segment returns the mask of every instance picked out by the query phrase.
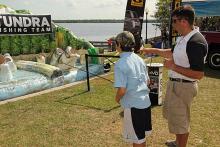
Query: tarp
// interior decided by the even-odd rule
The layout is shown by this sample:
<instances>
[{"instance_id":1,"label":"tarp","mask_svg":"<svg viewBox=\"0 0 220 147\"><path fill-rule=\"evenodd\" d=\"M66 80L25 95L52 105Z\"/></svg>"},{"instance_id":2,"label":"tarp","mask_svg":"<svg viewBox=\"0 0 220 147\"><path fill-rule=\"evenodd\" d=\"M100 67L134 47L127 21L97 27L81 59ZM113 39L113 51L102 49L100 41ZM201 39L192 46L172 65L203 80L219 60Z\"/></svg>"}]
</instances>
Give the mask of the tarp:
<instances>
[{"instance_id":1,"label":"tarp","mask_svg":"<svg viewBox=\"0 0 220 147\"><path fill-rule=\"evenodd\" d=\"M220 0L182 0L184 6L184 4L190 4L195 10L196 16L220 16Z\"/></svg>"}]
</instances>

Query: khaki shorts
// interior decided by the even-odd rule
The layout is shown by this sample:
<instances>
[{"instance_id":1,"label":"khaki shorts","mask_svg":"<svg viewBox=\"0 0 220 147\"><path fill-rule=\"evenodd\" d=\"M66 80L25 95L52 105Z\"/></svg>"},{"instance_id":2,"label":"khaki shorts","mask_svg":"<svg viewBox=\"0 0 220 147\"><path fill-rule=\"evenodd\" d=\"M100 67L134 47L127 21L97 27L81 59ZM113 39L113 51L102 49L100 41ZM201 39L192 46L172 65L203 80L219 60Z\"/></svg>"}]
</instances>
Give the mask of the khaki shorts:
<instances>
[{"instance_id":1,"label":"khaki shorts","mask_svg":"<svg viewBox=\"0 0 220 147\"><path fill-rule=\"evenodd\" d=\"M171 81L168 81L166 94L163 107L163 117L168 120L168 125L170 133L177 134L184 134L189 132L190 126L189 127L190 119L190 109L193 98L197 95L198 89L198 87L197 82L187 83Z\"/></svg>"}]
</instances>

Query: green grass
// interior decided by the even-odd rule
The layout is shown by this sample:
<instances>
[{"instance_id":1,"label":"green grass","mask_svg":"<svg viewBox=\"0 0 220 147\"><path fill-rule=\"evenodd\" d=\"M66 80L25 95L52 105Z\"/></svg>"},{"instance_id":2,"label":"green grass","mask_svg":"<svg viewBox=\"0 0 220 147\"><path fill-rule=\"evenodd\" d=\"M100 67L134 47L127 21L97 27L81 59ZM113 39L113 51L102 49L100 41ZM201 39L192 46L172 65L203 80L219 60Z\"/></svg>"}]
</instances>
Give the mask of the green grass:
<instances>
[{"instance_id":1,"label":"green grass","mask_svg":"<svg viewBox=\"0 0 220 147\"><path fill-rule=\"evenodd\" d=\"M61 90L22 100L5 104L0 106L0 147L11 146L39 146L54 147L59 146L90 147L124 147L128 145L123 142L121 135L122 130L121 125L122 119L121 115L122 109L114 101L115 90L112 83L100 78L91 81L91 91L86 93L86 81L85 83ZM206 68L206 76L199 82L199 93L195 99L192 106L192 120L188 146L191 147L218 147L220 143L219 133L220 135L220 90L220 71L216 71ZM147 139L147 142L150 147L164 147L164 142L168 139L174 139L174 136L168 133L166 121L161 117L161 106L157 106L152 108L153 129L152 135ZM166 87L167 75L167 70L164 69L163 74L163 96ZM113 73L105 77L105 78L113 80ZM153 62L162 61L159 59L154 59Z\"/></svg>"}]
</instances>

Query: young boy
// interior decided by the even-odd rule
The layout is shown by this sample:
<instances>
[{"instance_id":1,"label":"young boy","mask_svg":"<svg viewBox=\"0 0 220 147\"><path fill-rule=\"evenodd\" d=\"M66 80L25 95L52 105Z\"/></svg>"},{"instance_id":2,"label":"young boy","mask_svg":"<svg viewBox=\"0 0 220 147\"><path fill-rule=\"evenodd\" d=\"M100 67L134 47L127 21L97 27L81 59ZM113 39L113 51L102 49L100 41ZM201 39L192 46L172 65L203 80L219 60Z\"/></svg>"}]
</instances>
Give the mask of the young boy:
<instances>
[{"instance_id":1,"label":"young boy","mask_svg":"<svg viewBox=\"0 0 220 147\"><path fill-rule=\"evenodd\" d=\"M132 143L134 147L146 147L145 134L150 134L152 128L151 121L151 114L149 94L148 84L149 78L147 72L146 66L142 58L137 55L133 52L133 48L135 45L135 40L133 34L127 31L124 31L116 36L115 40L116 42L116 49L120 54L120 58L116 64L114 69L115 75L114 74L115 79L115 83L114 85L117 89L116 97L115 98L116 102L121 104L121 105L124 110L124 128L123 134L125 141Z\"/></svg>"}]
</instances>

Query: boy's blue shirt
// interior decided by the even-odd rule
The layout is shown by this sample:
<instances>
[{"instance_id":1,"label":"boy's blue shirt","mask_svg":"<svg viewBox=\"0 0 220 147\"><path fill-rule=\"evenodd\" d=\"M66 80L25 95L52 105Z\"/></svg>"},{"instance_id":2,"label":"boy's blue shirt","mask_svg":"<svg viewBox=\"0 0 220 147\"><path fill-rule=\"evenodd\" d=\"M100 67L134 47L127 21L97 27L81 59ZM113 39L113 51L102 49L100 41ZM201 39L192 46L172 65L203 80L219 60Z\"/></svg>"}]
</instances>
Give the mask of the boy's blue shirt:
<instances>
[{"instance_id":1,"label":"boy's blue shirt","mask_svg":"<svg viewBox=\"0 0 220 147\"><path fill-rule=\"evenodd\" d=\"M141 109L149 107L151 105L149 97L149 91L150 91L147 85L147 81L149 78L147 72L146 66L142 58L132 52L123 52L120 54L120 58L118 61L115 65L114 70L114 74L115 80L114 87L118 88L122 87L126 88L126 92L124 96L121 98L120 103L123 108L132 108L132 107Z\"/></svg>"}]
</instances>

